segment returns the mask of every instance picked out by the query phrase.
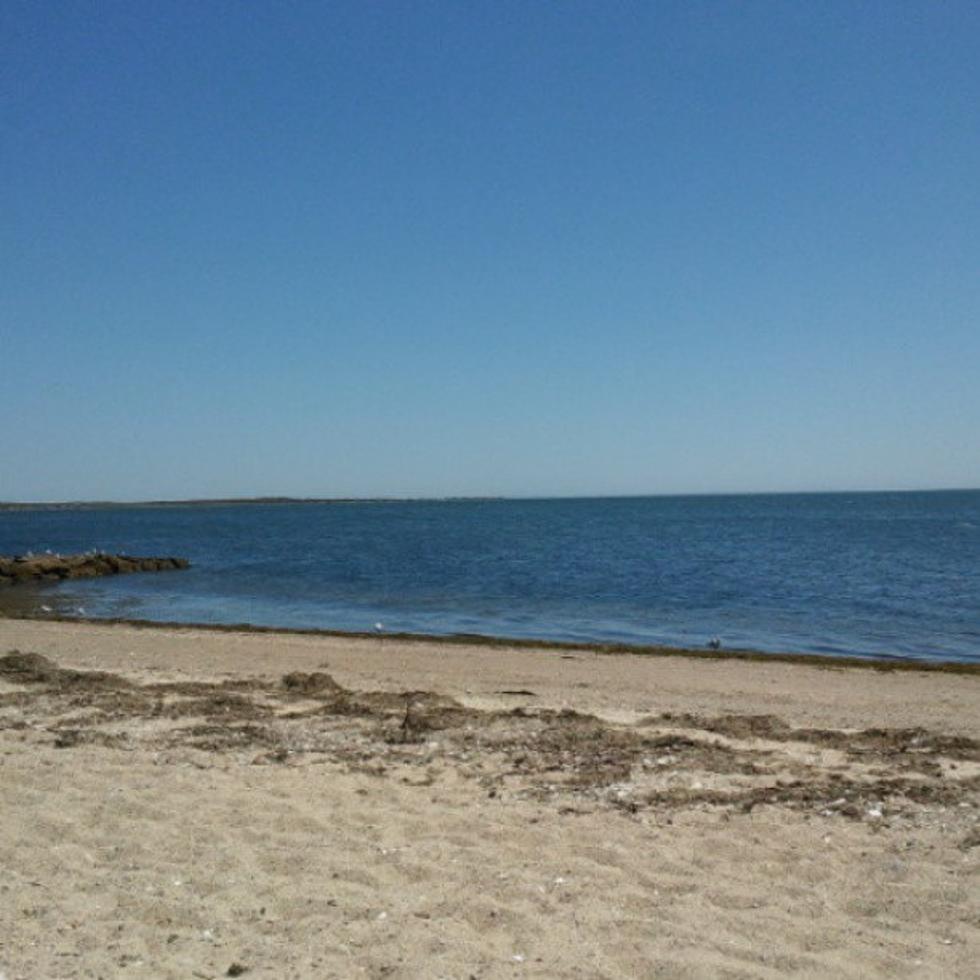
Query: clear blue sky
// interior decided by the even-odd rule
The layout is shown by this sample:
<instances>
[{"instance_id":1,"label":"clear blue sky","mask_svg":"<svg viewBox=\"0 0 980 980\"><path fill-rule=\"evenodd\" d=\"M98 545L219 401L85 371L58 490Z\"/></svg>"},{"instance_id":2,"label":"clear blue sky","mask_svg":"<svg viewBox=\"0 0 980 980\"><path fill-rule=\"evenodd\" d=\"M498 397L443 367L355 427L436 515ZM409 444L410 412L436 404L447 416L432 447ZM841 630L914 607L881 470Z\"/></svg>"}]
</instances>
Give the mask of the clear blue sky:
<instances>
[{"instance_id":1,"label":"clear blue sky","mask_svg":"<svg viewBox=\"0 0 980 980\"><path fill-rule=\"evenodd\" d=\"M980 486L980 3L970 2L314 2L3 2L0 6L0 402L0 499L145 498L232 495L539 495Z\"/></svg>"}]
</instances>

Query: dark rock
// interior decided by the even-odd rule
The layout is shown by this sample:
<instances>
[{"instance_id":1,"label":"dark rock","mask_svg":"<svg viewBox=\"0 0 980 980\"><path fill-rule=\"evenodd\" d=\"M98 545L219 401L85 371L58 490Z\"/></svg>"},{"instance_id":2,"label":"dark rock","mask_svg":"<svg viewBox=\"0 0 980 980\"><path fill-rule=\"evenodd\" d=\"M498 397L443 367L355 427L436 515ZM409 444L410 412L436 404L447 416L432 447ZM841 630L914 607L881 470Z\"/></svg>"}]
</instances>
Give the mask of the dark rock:
<instances>
[{"instance_id":1,"label":"dark rock","mask_svg":"<svg viewBox=\"0 0 980 980\"><path fill-rule=\"evenodd\" d=\"M186 559L167 557L161 558L98 554L90 554L62 556L58 555L0 557L0 586L28 582L52 582L64 579L87 578L140 571L156 571L188 568L190 563Z\"/></svg>"}]
</instances>

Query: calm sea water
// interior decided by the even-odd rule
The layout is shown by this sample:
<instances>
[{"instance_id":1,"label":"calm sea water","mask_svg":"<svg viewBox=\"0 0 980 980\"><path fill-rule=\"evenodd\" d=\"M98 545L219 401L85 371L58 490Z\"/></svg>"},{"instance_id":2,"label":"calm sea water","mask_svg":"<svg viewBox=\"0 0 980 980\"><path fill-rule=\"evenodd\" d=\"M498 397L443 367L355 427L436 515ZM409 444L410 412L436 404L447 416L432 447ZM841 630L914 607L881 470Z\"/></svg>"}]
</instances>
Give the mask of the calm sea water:
<instances>
[{"instance_id":1,"label":"calm sea water","mask_svg":"<svg viewBox=\"0 0 980 980\"><path fill-rule=\"evenodd\" d=\"M443 634L472 633L569 640L702 645L714 635L730 648L980 661L980 491L953 492L274 505L0 512L0 553L89 550L190 557L194 568L184 572L135 575L67 583L46 588L44 603L93 616L361 630L383 623L385 630Z\"/></svg>"}]
</instances>

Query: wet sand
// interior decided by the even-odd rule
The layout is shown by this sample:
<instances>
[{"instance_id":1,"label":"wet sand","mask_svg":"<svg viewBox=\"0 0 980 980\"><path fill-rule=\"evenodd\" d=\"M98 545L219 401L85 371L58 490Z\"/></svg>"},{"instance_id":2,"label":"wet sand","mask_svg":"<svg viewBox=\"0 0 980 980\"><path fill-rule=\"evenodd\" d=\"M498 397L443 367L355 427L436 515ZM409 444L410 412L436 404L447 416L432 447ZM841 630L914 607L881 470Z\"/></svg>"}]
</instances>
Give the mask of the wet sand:
<instances>
[{"instance_id":1,"label":"wet sand","mask_svg":"<svg viewBox=\"0 0 980 980\"><path fill-rule=\"evenodd\" d=\"M891 671L735 660L598 654L591 650L515 648L393 640L0 619L0 658L0 682L0 973L13 977L575 977L973 977L980 939L980 676L911 670Z\"/></svg>"}]
</instances>

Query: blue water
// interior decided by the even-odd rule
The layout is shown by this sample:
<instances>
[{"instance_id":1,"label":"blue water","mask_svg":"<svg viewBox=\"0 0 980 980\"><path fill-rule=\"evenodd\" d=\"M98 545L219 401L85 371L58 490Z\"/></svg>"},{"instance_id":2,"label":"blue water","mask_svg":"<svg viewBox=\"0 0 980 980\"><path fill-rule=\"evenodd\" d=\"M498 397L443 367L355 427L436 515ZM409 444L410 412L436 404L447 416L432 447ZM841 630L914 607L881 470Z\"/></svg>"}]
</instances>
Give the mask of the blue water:
<instances>
[{"instance_id":1,"label":"blue water","mask_svg":"<svg viewBox=\"0 0 980 980\"><path fill-rule=\"evenodd\" d=\"M468 633L567 640L702 645L714 635L728 648L980 661L980 491L953 492L316 504L0 512L0 553L89 550L190 557L194 568L184 572L134 575L64 583L47 588L45 603L95 616L370 631L380 621L386 630L439 634Z\"/></svg>"}]
</instances>

